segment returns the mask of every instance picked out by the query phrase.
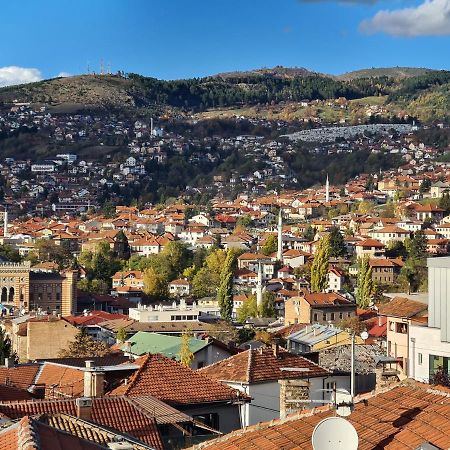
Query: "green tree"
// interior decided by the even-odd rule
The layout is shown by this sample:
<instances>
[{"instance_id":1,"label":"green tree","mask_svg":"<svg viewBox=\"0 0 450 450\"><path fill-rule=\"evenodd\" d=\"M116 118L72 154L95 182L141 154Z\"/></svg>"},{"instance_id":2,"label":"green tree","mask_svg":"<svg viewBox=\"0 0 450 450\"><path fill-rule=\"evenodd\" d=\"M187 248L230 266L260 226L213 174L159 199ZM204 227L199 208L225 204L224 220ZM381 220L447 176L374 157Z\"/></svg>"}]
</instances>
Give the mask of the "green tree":
<instances>
[{"instance_id":1,"label":"green tree","mask_svg":"<svg viewBox=\"0 0 450 450\"><path fill-rule=\"evenodd\" d=\"M219 249L215 249L207 256L203 265L195 274L192 280L193 292L194 296L201 298L210 295L215 295L220 281L220 276L222 269L224 266L227 254L225 250Z\"/></svg>"},{"instance_id":2,"label":"green tree","mask_svg":"<svg viewBox=\"0 0 450 450\"><path fill-rule=\"evenodd\" d=\"M425 193L429 191L432 183L431 184L431 180L428 178L424 178L421 184L420 185L419 192L421 193Z\"/></svg>"},{"instance_id":3,"label":"green tree","mask_svg":"<svg viewBox=\"0 0 450 450\"><path fill-rule=\"evenodd\" d=\"M130 248L127 238L125 234L121 229L117 234L114 239L114 250L116 254L119 259L128 260L130 257L131 253Z\"/></svg>"},{"instance_id":4,"label":"green tree","mask_svg":"<svg viewBox=\"0 0 450 450\"><path fill-rule=\"evenodd\" d=\"M409 295L412 291L417 291L419 287L421 282L421 278L420 274L421 270L421 267L418 262L412 259L408 259L402 268L400 272L400 281L404 280L407 286Z\"/></svg>"},{"instance_id":5,"label":"green tree","mask_svg":"<svg viewBox=\"0 0 450 450\"><path fill-rule=\"evenodd\" d=\"M330 245L330 257L341 257L346 255L346 249L344 239L342 234L337 227L332 227L330 231L329 237Z\"/></svg>"},{"instance_id":6,"label":"green tree","mask_svg":"<svg viewBox=\"0 0 450 450\"><path fill-rule=\"evenodd\" d=\"M13 249L10 245L6 244L2 244L1 246L0 244L0 258L8 262L20 262L22 258L21 257L18 251Z\"/></svg>"},{"instance_id":7,"label":"green tree","mask_svg":"<svg viewBox=\"0 0 450 450\"><path fill-rule=\"evenodd\" d=\"M313 226L309 225L308 226L303 234L303 237L309 242L313 241L315 237L316 233L316 229Z\"/></svg>"},{"instance_id":8,"label":"green tree","mask_svg":"<svg viewBox=\"0 0 450 450\"><path fill-rule=\"evenodd\" d=\"M5 364L5 360L11 357L12 355L12 347L11 342L9 338L6 334L2 327L1 329L0 327L0 365L4 365Z\"/></svg>"},{"instance_id":9,"label":"green tree","mask_svg":"<svg viewBox=\"0 0 450 450\"><path fill-rule=\"evenodd\" d=\"M444 210L446 216L447 215L450 213L450 195L448 192L444 192L442 196L439 200L438 206Z\"/></svg>"},{"instance_id":10,"label":"green tree","mask_svg":"<svg viewBox=\"0 0 450 450\"><path fill-rule=\"evenodd\" d=\"M362 308L368 307L373 298L376 289L372 277L372 269L369 263L369 256L362 257L358 261L358 275L357 282L356 301L358 305Z\"/></svg>"},{"instance_id":11,"label":"green tree","mask_svg":"<svg viewBox=\"0 0 450 450\"><path fill-rule=\"evenodd\" d=\"M165 274L156 270L155 268L150 267L144 271L144 292L149 296L155 298L161 298L168 295L168 286L169 280Z\"/></svg>"},{"instance_id":12,"label":"green tree","mask_svg":"<svg viewBox=\"0 0 450 450\"><path fill-rule=\"evenodd\" d=\"M95 340L87 334L84 328L78 332L73 341L70 342L67 348L60 351L59 356L61 358L71 358L94 357L99 357L107 355L111 350L103 343Z\"/></svg>"},{"instance_id":13,"label":"green tree","mask_svg":"<svg viewBox=\"0 0 450 450\"><path fill-rule=\"evenodd\" d=\"M120 327L117 332L116 335L116 339L117 341L122 343L126 341L127 337L127 333L125 329L126 328Z\"/></svg>"},{"instance_id":14,"label":"green tree","mask_svg":"<svg viewBox=\"0 0 450 450\"><path fill-rule=\"evenodd\" d=\"M179 355L180 363L185 367L190 367L194 358L194 354L190 348L190 342L193 336L191 331L187 330L182 333L181 340L180 351Z\"/></svg>"},{"instance_id":15,"label":"green tree","mask_svg":"<svg viewBox=\"0 0 450 450\"><path fill-rule=\"evenodd\" d=\"M228 249L226 260L220 275L220 280L217 295L217 299L220 310L221 317L229 322L232 318L233 302L233 296L232 292L234 272L237 260L235 251L232 249Z\"/></svg>"},{"instance_id":16,"label":"green tree","mask_svg":"<svg viewBox=\"0 0 450 450\"><path fill-rule=\"evenodd\" d=\"M422 230L419 230L414 233L412 238L405 243L406 249L407 249L409 258L410 258L416 261L422 261L426 258L427 252L427 238Z\"/></svg>"},{"instance_id":17,"label":"green tree","mask_svg":"<svg viewBox=\"0 0 450 450\"><path fill-rule=\"evenodd\" d=\"M277 251L278 244L277 237L277 236L273 234L269 234L271 235L268 235L264 242L264 243L261 248L261 253L267 256Z\"/></svg>"},{"instance_id":18,"label":"green tree","mask_svg":"<svg viewBox=\"0 0 450 450\"><path fill-rule=\"evenodd\" d=\"M329 234L320 240L318 247L314 256L313 262L311 266L311 292L321 292L325 290L327 286L327 277L329 265L330 254L331 248L330 243L330 239Z\"/></svg>"}]
</instances>

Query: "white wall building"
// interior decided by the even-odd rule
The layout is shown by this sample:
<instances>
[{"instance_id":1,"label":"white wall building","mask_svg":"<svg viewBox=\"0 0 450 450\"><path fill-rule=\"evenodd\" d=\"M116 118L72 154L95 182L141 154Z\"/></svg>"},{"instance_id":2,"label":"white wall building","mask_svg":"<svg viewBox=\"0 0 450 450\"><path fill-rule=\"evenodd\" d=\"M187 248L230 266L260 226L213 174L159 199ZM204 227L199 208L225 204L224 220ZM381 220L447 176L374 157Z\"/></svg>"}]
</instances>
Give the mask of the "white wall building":
<instances>
[{"instance_id":1,"label":"white wall building","mask_svg":"<svg viewBox=\"0 0 450 450\"><path fill-rule=\"evenodd\" d=\"M439 370L443 370L450 378L450 303L449 299L450 287L450 257L428 258L428 283L429 289L428 324L415 324L409 328L409 376L421 382L429 382L431 377Z\"/></svg>"}]
</instances>

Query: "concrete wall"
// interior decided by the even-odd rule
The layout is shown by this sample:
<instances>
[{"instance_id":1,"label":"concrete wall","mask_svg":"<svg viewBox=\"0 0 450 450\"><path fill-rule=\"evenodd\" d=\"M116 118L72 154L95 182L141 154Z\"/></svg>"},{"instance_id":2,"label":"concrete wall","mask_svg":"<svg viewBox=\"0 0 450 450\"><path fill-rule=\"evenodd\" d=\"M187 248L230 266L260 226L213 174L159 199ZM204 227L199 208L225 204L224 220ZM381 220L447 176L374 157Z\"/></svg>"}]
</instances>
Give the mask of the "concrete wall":
<instances>
[{"instance_id":1,"label":"concrete wall","mask_svg":"<svg viewBox=\"0 0 450 450\"><path fill-rule=\"evenodd\" d=\"M26 359L31 361L36 359L53 358L57 358L61 350L67 348L69 343L73 341L79 330L64 320L49 320L51 321L28 322L27 327L26 352Z\"/></svg>"},{"instance_id":2,"label":"concrete wall","mask_svg":"<svg viewBox=\"0 0 450 450\"><path fill-rule=\"evenodd\" d=\"M441 258L429 258L427 262L428 268L428 279L429 301L428 312L429 316L428 323L429 327L434 328L440 328L441 332L440 340L444 342L450 343L450 303L449 299L450 295L450 257L445 257Z\"/></svg>"},{"instance_id":3,"label":"concrete wall","mask_svg":"<svg viewBox=\"0 0 450 450\"><path fill-rule=\"evenodd\" d=\"M410 328L409 363L409 371L408 376L418 381L429 383L429 355L442 356L450 358L450 343L442 342L440 338L441 336L440 329L436 328L432 328L425 326L420 326L412 325Z\"/></svg>"}]
</instances>

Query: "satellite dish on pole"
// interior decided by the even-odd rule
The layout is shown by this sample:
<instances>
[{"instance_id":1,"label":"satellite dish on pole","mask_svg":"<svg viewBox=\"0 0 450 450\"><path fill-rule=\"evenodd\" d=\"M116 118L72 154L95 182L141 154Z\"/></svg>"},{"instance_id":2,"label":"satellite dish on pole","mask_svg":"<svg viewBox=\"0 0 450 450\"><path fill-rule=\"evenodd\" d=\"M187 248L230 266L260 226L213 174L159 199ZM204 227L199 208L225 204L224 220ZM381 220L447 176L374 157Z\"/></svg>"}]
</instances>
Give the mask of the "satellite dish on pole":
<instances>
[{"instance_id":1,"label":"satellite dish on pole","mask_svg":"<svg viewBox=\"0 0 450 450\"><path fill-rule=\"evenodd\" d=\"M357 433L352 424L346 420L339 417L330 417L319 422L315 428L312 435L312 445L314 450L357 450L359 441Z\"/></svg>"},{"instance_id":2,"label":"satellite dish on pole","mask_svg":"<svg viewBox=\"0 0 450 450\"><path fill-rule=\"evenodd\" d=\"M367 331L363 331L360 335L360 336L364 341L368 339L369 335Z\"/></svg>"}]
</instances>

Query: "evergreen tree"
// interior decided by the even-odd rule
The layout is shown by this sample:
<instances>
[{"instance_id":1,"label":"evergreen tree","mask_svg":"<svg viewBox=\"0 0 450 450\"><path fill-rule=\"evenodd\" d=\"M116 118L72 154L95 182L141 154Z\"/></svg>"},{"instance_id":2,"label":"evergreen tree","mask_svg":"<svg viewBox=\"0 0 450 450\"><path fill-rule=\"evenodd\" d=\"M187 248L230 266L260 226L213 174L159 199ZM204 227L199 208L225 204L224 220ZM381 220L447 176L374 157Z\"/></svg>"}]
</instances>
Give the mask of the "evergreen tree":
<instances>
[{"instance_id":1,"label":"evergreen tree","mask_svg":"<svg viewBox=\"0 0 450 450\"><path fill-rule=\"evenodd\" d=\"M315 237L316 231L314 227L310 225L308 225L303 235L304 238L309 242L313 241Z\"/></svg>"},{"instance_id":2,"label":"evergreen tree","mask_svg":"<svg viewBox=\"0 0 450 450\"><path fill-rule=\"evenodd\" d=\"M179 357L181 364L186 367L190 367L194 358L194 354L190 348L190 342L193 337L191 331L184 331L181 337L181 341Z\"/></svg>"},{"instance_id":3,"label":"evergreen tree","mask_svg":"<svg viewBox=\"0 0 450 450\"><path fill-rule=\"evenodd\" d=\"M70 342L67 348L63 350L59 353L59 358L67 358L98 357L104 356L108 354L110 350L103 342L96 341L86 333L85 329L81 329L75 337L74 341Z\"/></svg>"},{"instance_id":4,"label":"evergreen tree","mask_svg":"<svg viewBox=\"0 0 450 450\"><path fill-rule=\"evenodd\" d=\"M330 257L343 257L346 253L346 249L343 236L339 229L336 227L332 227L330 233L329 237L330 241Z\"/></svg>"},{"instance_id":5,"label":"evergreen tree","mask_svg":"<svg viewBox=\"0 0 450 450\"><path fill-rule=\"evenodd\" d=\"M331 248L330 243L330 238L328 234L327 236L323 237L319 243L313 262L311 266L311 292L322 292L326 289L327 285L327 277L329 265L330 252Z\"/></svg>"},{"instance_id":6,"label":"evergreen tree","mask_svg":"<svg viewBox=\"0 0 450 450\"><path fill-rule=\"evenodd\" d=\"M425 235L422 230L417 230L414 234L412 238L409 242L407 248L408 254L410 258L416 261L422 261L425 259L427 252L427 240Z\"/></svg>"},{"instance_id":7,"label":"evergreen tree","mask_svg":"<svg viewBox=\"0 0 450 450\"><path fill-rule=\"evenodd\" d=\"M236 262L236 253L231 249L228 250L224 265L220 275L220 281L217 293L217 299L220 310L220 313L223 319L230 321L232 317L233 303L233 296L232 292L233 284L233 279Z\"/></svg>"},{"instance_id":8,"label":"evergreen tree","mask_svg":"<svg viewBox=\"0 0 450 450\"><path fill-rule=\"evenodd\" d=\"M11 342L9 338L6 334L4 330L0 327L0 365L4 365L5 364L5 360L11 357L12 355L12 349Z\"/></svg>"},{"instance_id":9,"label":"evergreen tree","mask_svg":"<svg viewBox=\"0 0 450 450\"><path fill-rule=\"evenodd\" d=\"M127 260L130 258L131 254L129 243L127 238L125 234L121 229L117 234L114 240L114 249L115 253L119 259Z\"/></svg>"}]
</instances>

